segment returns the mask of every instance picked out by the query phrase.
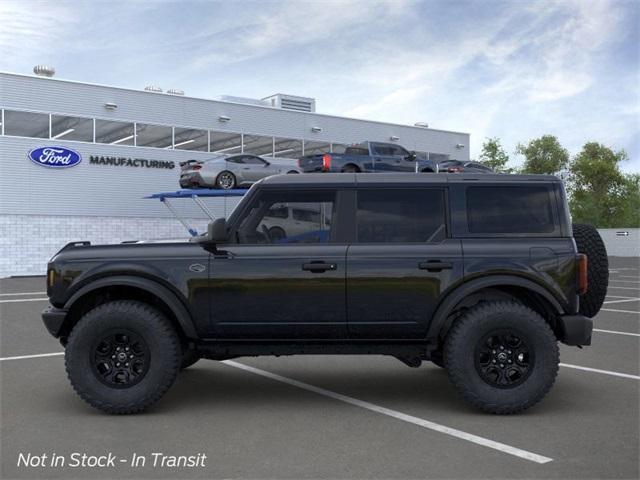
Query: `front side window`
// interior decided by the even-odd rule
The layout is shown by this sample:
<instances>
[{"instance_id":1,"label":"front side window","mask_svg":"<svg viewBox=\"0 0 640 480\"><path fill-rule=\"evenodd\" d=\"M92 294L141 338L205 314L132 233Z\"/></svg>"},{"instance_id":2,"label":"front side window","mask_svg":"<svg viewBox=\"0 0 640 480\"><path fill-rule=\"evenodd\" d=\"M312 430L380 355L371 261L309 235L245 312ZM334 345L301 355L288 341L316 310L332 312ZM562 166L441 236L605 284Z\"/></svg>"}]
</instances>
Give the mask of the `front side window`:
<instances>
[{"instance_id":1,"label":"front side window","mask_svg":"<svg viewBox=\"0 0 640 480\"><path fill-rule=\"evenodd\" d=\"M259 157L253 156L245 156L243 157L243 161L242 163L253 165L258 165L263 166L267 163L264 160Z\"/></svg>"},{"instance_id":2,"label":"front side window","mask_svg":"<svg viewBox=\"0 0 640 480\"><path fill-rule=\"evenodd\" d=\"M275 192L273 193L264 193L256 200L246 214L237 231L238 242L242 244L306 244L329 243L331 236L331 227L334 212L335 192Z\"/></svg>"},{"instance_id":3,"label":"front side window","mask_svg":"<svg viewBox=\"0 0 640 480\"><path fill-rule=\"evenodd\" d=\"M410 190L404 189L359 190L357 194L357 242L362 243L429 243L442 241L446 236L446 230L444 190L432 188Z\"/></svg>"},{"instance_id":4,"label":"front side window","mask_svg":"<svg viewBox=\"0 0 640 480\"><path fill-rule=\"evenodd\" d=\"M479 234L534 234L551 233L555 231L555 226L550 193L547 187L543 186L497 186L470 187L466 189L468 224L469 232Z\"/></svg>"}]
</instances>

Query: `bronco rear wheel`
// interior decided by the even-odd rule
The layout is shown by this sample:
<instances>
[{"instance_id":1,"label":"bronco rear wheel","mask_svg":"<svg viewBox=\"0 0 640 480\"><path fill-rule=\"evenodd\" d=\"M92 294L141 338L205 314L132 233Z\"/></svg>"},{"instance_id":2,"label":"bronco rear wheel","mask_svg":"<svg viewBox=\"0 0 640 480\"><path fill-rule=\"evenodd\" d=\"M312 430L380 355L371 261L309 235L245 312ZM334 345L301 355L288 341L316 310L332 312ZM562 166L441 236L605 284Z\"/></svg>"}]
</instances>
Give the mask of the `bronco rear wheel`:
<instances>
[{"instance_id":1,"label":"bronco rear wheel","mask_svg":"<svg viewBox=\"0 0 640 480\"><path fill-rule=\"evenodd\" d=\"M608 285L609 272L607 251L603 241L596 228L591 225L585 224L573 224L573 235L579 253L587 254L587 268L588 288L586 293L580 295L580 313L588 317L593 317L600 311L606 296Z\"/></svg>"},{"instance_id":2,"label":"bronco rear wheel","mask_svg":"<svg viewBox=\"0 0 640 480\"><path fill-rule=\"evenodd\" d=\"M65 365L70 382L81 398L94 407L109 413L123 414L140 412L159 400L174 382L180 368L182 355L179 339L172 325L161 312L142 302L124 300L105 303L86 313L74 327L69 337L65 353Z\"/></svg>"},{"instance_id":3,"label":"bronco rear wheel","mask_svg":"<svg viewBox=\"0 0 640 480\"><path fill-rule=\"evenodd\" d=\"M510 300L481 304L472 308L454 324L447 336L444 349L444 362L450 380L461 395L472 405L484 411L497 414L509 414L523 411L540 401L547 393L555 381L559 365L559 353L557 341L550 327L540 315L522 304Z\"/></svg>"}]
</instances>

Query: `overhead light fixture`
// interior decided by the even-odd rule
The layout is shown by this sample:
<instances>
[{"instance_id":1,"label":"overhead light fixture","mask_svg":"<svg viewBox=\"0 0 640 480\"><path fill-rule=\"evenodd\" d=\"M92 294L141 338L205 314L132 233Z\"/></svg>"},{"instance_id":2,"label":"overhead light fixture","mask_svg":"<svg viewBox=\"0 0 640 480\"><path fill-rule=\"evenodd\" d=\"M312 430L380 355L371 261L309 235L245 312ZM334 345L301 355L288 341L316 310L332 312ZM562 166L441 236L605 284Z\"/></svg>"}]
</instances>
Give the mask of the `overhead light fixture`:
<instances>
[{"instance_id":1,"label":"overhead light fixture","mask_svg":"<svg viewBox=\"0 0 640 480\"><path fill-rule=\"evenodd\" d=\"M62 137L76 130L74 128L70 128L52 137L52 139L57 139Z\"/></svg>"},{"instance_id":2,"label":"overhead light fixture","mask_svg":"<svg viewBox=\"0 0 640 480\"><path fill-rule=\"evenodd\" d=\"M459 149L464 149L465 147L465 145L460 143L458 143L457 145L456 143L456 148Z\"/></svg>"},{"instance_id":3,"label":"overhead light fixture","mask_svg":"<svg viewBox=\"0 0 640 480\"><path fill-rule=\"evenodd\" d=\"M313 126L315 127L311 127L311 131L314 132L322 132L323 129L321 127Z\"/></svg>"},{"instance_id":4,"label":"overhead light fixture","mask_svg":"<svg viewBox=\"0 0 640 480\"><path fill-rule=\"evenodd\" d=\"M189 140L183 141L178 143L173 146L174 148L177 147L192 143L196 140L192 139L191 139Z\"/></svg>"},{"instance_id":5,"label":"overhead light fixture","mask_svg":"<svg viewBox=\"0 0 640 480\"><path fill-rule=\"evenodd\" d=\"M416 122L414 125L414 126L424 128L429 128L429 127L428 123L424 122Z\"/></svg>"},{"instance_id":6,"label":"overhead light fixture","mask_svg":"<svg viewBox=\"0 0 640 480\"><path fill-rule=\"evenodd\" d=\"M115 141L111 142L112 145L117 144L119 144L128 140L132 139L134 136L135 135L130 135L125 137L124 137Z\"/></svg>"},{"instance_id":7,"label":"overhead light fixture","mask_svg":"<svg viewBox=\"0 0 640 480\"><path fill-rule=\"evenodd\" d=\"M237 145L239 146L230 147L223 149L214 151L211 153L222 153L230 151L243 147L243 145Z\"/></svg>"},{"instance_id":8,"label":"overhead light fixture","mask_svg":"<svg viewBox=\"0 0 640 480\"><path fill-rule=\"evenodd\" d=\"M391 141L398 141L399 139L399 137L394 135L393 134L390 138Z\"/></svg>"},{"instance_id":9,"label":"overhead light fixture","mask_svg":"<svg viewBox=\"0 0 640 480\"><path fill-rule=\"evenodd\" d=\"M218 117L218 121L221 122L227 122L231 120L231 118L227 116L223 115L221 115Z\"/></svg>"},{"instance_id":10,"label":"overhead light fixture","mask_svg":"<svg viewBox=\"0 0 640 480\"><path fill-rule=\"evenodd\" d=\"M111 102L108 102L104 104L104 107L108 110L116 110L118 107L119 106L115 103Z\"/></svg>"}]
</instances>

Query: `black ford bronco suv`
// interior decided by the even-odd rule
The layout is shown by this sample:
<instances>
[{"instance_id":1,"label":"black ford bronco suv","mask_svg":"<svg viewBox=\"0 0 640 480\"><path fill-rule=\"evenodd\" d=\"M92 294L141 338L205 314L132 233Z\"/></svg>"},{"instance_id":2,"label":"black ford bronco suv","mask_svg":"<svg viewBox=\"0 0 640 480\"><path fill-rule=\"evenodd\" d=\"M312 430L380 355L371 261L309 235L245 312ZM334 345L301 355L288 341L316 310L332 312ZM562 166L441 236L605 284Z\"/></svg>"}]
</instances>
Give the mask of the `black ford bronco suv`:
<instances>
[{"instance_id":1,"label":"black ford bronco suv","mask_svg":"<svg viewBox=\"0 0 640 480\"><path fill-rule=\"evenodd\" d=\"M559 364L558 342L578 346L591 344L592 318L599 310L606 294L608 271L606 251L597 231L586 225L571 225L563 185L556 177L482 174L341 174L276 175L255 183L228 219L220 218L210 224L206 235L181 242L90 245L87 241L68 244L48 264L47 291L51 305L42 315L47 328L66 348L66 367L72 386L90 405L111 413L135 413L149 407L167 391L180 371L202 358L220 360L244 356L306 354L380 354L393 356L413 368L428 360L446 369L453 386L473 405L487 412L506 414L524 410L542 399L554 383ZM295 209L306 213L298 218L280 213ZM276 236L269 234L275 224L283 231Z\"/></svg>"}]
</instances>

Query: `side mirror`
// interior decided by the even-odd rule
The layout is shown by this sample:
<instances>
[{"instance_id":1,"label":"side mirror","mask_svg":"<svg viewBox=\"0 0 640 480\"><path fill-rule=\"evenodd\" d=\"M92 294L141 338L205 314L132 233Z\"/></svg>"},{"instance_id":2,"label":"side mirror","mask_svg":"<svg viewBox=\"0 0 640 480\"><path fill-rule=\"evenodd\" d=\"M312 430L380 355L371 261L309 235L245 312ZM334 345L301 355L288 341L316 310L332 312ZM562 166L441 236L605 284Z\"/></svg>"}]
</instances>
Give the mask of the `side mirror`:
<instances>
[{"instance_id":1,"label":"side mirror","mask_svg":"<svg viewBox=\"0 0 640 480\"><path fill-rule=\"evenodd\" d=\"M265 165L263 166L267 167L271 165L271 164L270 162L265 160Z\"/></svg>"},{"instance_id":2,"label":"side mirror","mask_svg":"<svg viewBox=\"0 0 640 480\"><path fill-rule=\"evenodd\" d=\"M416 152L412 150L406 158L407 160L411 161L415 161L417 158Z\"/></svg>"},{"instance_id":3,"label":"side mirror","mask_svg":"<svg viewBox=\"0 0 640 480\"><path fill-rule=\"evenodd\" d=\"M214 243L225 243L228 239L228 234L226 220L225 218L219 218L208 224L207 235L207 240Z\"/></svg>"}]
</instances>

